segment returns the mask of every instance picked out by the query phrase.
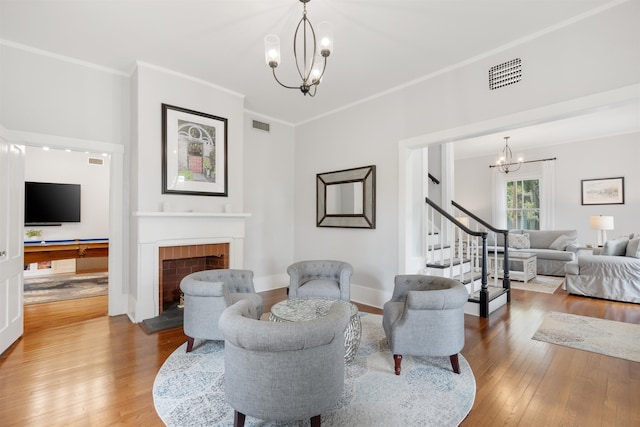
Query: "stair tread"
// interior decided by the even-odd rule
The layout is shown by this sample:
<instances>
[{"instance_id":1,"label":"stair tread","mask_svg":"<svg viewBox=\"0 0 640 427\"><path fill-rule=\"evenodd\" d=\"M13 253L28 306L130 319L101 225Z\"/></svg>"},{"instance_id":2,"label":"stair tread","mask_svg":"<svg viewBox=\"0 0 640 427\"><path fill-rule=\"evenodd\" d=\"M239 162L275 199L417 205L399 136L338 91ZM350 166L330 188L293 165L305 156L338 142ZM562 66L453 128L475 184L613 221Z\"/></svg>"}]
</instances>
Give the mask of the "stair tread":
<instances>
[{"instance_id":1,"label":"stair tread","mask_svg":"<svg viewBox=\"0 0 640 427\"><path fill-rule=\"evenodd\" d=\"M508 292L508 290L502 287L488 286L489 296L489 301L493 301L495 299ZM478 303L480 302L480 290L479 290L469 297L468 301Z\"/></svg>"},{"instance_id":2,"label":"stair tread","mask_svg":"<svg viewBox=\"0 0 640 427\"><path fill-rule=\"evenodd\" d=\"M470 259L466 258L461 259L459 258L455 258L451 259L447 259L440 261L427 263L426 266L428 268L444 268L448 267L452 265L458 265L470 262Z\"/></svg>"},{"instance_id":3,"label":"stair tread","mask_svg":"<svg viewBox=\"0 0 640 427\"><path fill-rule=\"evenodd\" d=\"M482 273L480 272L471 271L469 272L465 272L462 276L462 280L460 280L460 275L456 275L452 278L461 281L461 283L465 285L475 281L482 278Z\"/></svg>"}]
</instances>

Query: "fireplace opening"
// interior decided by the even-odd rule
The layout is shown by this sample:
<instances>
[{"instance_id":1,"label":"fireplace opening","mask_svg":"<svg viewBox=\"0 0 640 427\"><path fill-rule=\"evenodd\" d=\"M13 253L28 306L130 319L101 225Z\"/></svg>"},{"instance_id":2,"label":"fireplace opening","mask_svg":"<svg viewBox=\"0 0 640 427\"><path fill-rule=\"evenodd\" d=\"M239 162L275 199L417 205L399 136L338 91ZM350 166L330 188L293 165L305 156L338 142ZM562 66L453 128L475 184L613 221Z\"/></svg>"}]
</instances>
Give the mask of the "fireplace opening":
<instances>
[{"instance_id":1,"label":"fireplace opening","mask_svg":"<svg viewBox=\"0 0 640 427\"><path fill-rule=\"evenodd\" d=\"M209 244L178 246L161 247L159 253L159 314L171 307L176 306L180 298L180 282L186 276L194 272L215 269L226 269L229 265L229 243Z\"/></svg>"}]
</instances>

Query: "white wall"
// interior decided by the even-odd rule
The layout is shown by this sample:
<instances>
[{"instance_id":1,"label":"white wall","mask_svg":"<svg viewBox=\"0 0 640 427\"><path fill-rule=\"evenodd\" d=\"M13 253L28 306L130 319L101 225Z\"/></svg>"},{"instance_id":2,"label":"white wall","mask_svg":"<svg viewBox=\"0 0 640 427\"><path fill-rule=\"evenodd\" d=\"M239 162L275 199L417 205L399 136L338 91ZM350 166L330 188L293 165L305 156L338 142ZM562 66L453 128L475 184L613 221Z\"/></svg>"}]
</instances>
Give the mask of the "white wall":
<instances>
[{"instance_id":1,"label":"white wall","mask_svg":"<svg viewBox=\"0 0 640 427\"><path fill-rule=\"evenodd\" d=\"M129 138L129 80L127 76L76 64L59 58L19 49L0 43L0 122L4 127L13 131L26 131L36 133L127 145Z\"/></svg>"},{"instance_id":2,"label":"white wall","mask_svg":"<svg viewBox=\"0 0 640 427\"><path fill-rule=\"evenodd\" d=\"M25 227L29 229L39 229L43 231L43 240L109 238L109 179L110 157L103 157L100 153L68 152L61 150L51 149L46 151L38 147L26 147L25 164L25 181L81 184L81 223L64 223L60 226L49 226ZM88 164L88 157L103 159L103 165Z\"/></svg>"},{"instance_id":3,"label":"white wall","mask_svg":"<svg viewBox=\"0 0 640 427\"><path fill-rule=\"evenodd\" d=\"M243 97L239 94L235 94L214 85L147 64L139 63L135 72L136 90L134 94L137 111L133 112L136 116L136 133L133 137L133 145L135 152L135 162L132 166L132 172L135 176L137 198L131 202L134 210L150 212L160 212L166 203L175 211L214 212L223 212L224 204L231 204L234 212L243 212L243 142L244 138L243 113ZM170 194L162 194L161 178L162 174L161 159L162 161L161 107L163 103L228 119L227 133L228 197L197 196Z\"/></svg>"},{"instance_id":4,"label":"white wall","mask_svg":"<svg viewBox=\"0 0 640 427\"><path fill-rule=\"evenodd\" d=\"M638 13L638 4L624 4L598 15L439 76L306 124L296 127L296 165L294 253L297 259L330 257L344 260L354 265L353 283L389 293L393 287L393 279L399 270L398 261L398 141L463 126L639 83L640 52L633 41L638 39L640 31L635 18ZM314 177L315 173L366 165L377 164L377 230L317 229L313 221L315 202ZM488 90L487 74L489 67L517 57L523 59L523 80L516 85L493 91ZM377 304L372 294L368 303Z\"/></svg>"},{"instance_id":5,"label":"white wall","mask_svg":"<svg viewBox=\"0 0 640 427\"><path fill-rule=\"evenodd\" d=\"M294 158L295 147L293 139L294 131L292 126L269 120L253 114L245 113L244 170L244 208L252 215L246 222L245 257L245 268L254 270L254 283L258 291L289 285L286 269L293 261L294 171L295 167ZM253 129L252 124L253 119L271 124L269 133Z\"/></svg>"},{"instance_id":6,"label":"white wall","mask_svg":"<svg viewBox=\"0 0 640 427\"><path fill-rule=\"evenodd\" d=\"M613 215L615 222L615 229L607 233L608 237L638 232L637 214L640 210L640 187L635 183L640 183L640 171L637 166L640 158L640 134L634 133L606 138L575 142L525 151L525 158L529 160L556 157L555 213L554 224L556 229L577 229L580 244L597 243L597 232L589 228L589 217L597 215ZM488 165L493 163L495 156L484 156L476 158L462 159L455 162L456 201L490 222L492 217L491 192L491 173ZM585 206L581 205L581 180L586 179L620 177L625 177L625 205L609 205ZM524 171L509 173L515 178Z\"/></svg>"}]
</instances>

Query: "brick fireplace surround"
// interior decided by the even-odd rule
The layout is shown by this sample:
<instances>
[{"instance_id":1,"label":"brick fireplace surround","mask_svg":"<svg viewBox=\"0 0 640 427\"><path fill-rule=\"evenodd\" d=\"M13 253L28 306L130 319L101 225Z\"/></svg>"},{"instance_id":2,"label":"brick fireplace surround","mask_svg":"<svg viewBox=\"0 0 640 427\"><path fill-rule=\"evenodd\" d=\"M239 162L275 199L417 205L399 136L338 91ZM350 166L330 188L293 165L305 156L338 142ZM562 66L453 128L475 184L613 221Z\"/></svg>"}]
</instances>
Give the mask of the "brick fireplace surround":
<instances>
[{"instance_id":1,"label":"brick fireplace surround","mask_svg":"<svg viewBox=\"0 0 640 427\"><path fill-rule=\"evenodd\" d=\"M159 247L159 310L160 314L169 307L179 301L180 290L179 286L182 279L187 275L194 272L213 269L224 269L229 268L229 243L221 243L219 244L206 244Z\"/></svg>"}]
</instances>

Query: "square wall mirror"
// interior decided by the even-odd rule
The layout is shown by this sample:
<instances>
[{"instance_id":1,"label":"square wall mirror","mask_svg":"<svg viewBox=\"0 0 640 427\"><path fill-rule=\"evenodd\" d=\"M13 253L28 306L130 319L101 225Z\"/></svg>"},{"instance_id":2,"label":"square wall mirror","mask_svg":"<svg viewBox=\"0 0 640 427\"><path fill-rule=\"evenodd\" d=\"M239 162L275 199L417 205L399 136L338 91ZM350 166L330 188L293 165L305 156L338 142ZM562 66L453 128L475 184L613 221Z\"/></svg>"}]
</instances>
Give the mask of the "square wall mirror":
<instances>
[{"instance_id":1,"label":"square wall mirror","mask_svg":"<svg viewBox=\"0 0 640 427\"><path fill-rule=\"evenodd\" d=\"M316 186L317 190L317 227L356 228L375 229L375 175L376 169L375 165L317 174Z\"/></svg>"}]
</instances>

